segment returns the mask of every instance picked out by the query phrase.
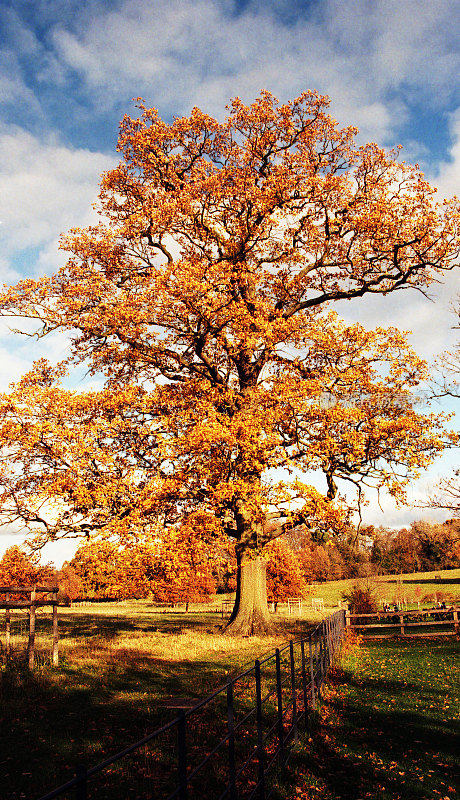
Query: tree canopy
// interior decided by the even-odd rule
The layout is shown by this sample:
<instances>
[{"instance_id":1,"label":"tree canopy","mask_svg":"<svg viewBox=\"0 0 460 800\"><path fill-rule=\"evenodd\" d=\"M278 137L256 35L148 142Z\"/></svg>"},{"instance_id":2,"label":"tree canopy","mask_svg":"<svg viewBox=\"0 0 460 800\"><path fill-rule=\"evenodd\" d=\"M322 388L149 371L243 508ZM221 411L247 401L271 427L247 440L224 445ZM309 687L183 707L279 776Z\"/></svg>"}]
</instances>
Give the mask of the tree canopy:
<instances>
[{"instance_id":1,"label":"tree canopy","mask_svg":"<svg viewBox=\"0 0 460 800\"><path fill-rule=\"evenodd\" d=\"M236 539L239 574L236 605L229 629L239 633L269 629L265 581L259 553L266 543L300 521L319 534L344 526L348 511L338 495L337 480L352 481L361 494L364 485L385 486L400 500L408 479L426 466L447 441L438 418L416 409L413 391L427 371L398 330L345 325L330 308L332 302L413 287L423 291L447 269L455 267L459 255L458 202L439 204L420 171L373 144L356 146L354 128L341 128L327 114L328 100L311 91L283 106L265 91L251 106L235 98L223 123L197 110L168 124L142 105L139 119L124 117L119 136L120 165L103 176L99 198L100 224L71 232L60 244L71 256L54 277L26 281L6 290L0 302L4 314L38 320L40 337L58 329L67 331L72 343L68 363L84 363L91 374L104 374L107 386L99 392L73 393L56 384L60 372L41 362L2 401L4 515L43 528L45 538L93 530L128 535L148 525L177 526L193 512L206 514L211 539L219 534ZM298 476L310 468L324 473L324 493L315 490ZM51 500L56 520L50 524L37 509Z\"/></svg>"}]
</instances>

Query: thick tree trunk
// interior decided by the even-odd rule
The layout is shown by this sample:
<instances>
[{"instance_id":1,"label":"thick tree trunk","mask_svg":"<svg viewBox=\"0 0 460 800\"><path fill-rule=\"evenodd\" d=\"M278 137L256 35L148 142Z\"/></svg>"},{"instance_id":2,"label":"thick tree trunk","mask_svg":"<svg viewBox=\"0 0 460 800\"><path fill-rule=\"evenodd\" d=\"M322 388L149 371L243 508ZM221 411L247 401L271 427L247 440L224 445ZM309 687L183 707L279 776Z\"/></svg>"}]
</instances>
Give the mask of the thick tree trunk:
<instances>
[{"instance_id":1,"label":"thick tree trunk","mask_svg":"<svg viewBox=\"0 0 460 800\"><path fill-rule=\"evenodd\" d=\"M259 555L251 558L251 552L245 552L238 558L237 587L235 605L228 624L225 629L225 633L242 636L261 635L267 635L274 632L275 628L270 618L267 600L266 577L266 561Z\"/></svg>"}]
</instances>

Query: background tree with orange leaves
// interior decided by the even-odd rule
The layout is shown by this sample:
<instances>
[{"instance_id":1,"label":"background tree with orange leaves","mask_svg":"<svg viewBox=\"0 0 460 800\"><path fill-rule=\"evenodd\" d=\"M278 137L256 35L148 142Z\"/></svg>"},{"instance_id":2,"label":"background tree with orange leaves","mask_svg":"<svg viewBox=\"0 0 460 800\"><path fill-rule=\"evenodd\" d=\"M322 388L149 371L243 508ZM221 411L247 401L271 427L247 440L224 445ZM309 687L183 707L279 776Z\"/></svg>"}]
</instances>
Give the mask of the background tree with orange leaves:
<instances>
[{"instance_id":1,"label":"background tree with orange leaves","mask_svg":"<svg viewBox=\"0 0 460 800\"><path fill-rule=\"evenodd\" d=\"M354 128L341 129L327 114L328 100L311 91L282 106L266 91L251 106L234 99L222 124L197 109L168 125L142 104L140 119L124 118L119 136L120 165L103 176L99 200L100 224L85 230L73 230L61 243L71 257L54 277L24 281L2 295L3 313L39 320L41 336L58 329L69 331L73 346L69 362L85 363L91 372L106 375L106 390L78 397L54 385L48 365L41 364L22 384L30 387L27 403L20 388L3 400L4 481L6 518L19 517L31 523L41 498L58 497L57 523L35 519L48 537L92 527L123 534L161 521L166 528L198 510L214 520L209 538L219 534L236 540L238 579L235 607L227 630L233 633L270 631L262 550L265 544L300 522L318 537L345 524L348 511L336 492L339 478L353 483L360 495L365 485L385 486L402 501L407 480L427 465L445 443L439 419L416 410L412 391L427 373L399 331L345 326L330 309L332 302L413 287L423 290L444 270L455 266L459 250L457 201L438 205L421 173L375 145L356 146ZM59 396L61 421L74 419L75 410L87 421L80 437L75 421L56 432L47 429L44 408L54 409ZM321 470L326 480L323 495L296 476L309 469ZM25 463L22 486L17 490L18 463ZM47 489L40 494L40 474Z\"/></svg>"},{"instance_id":2,"label":"background tree with orange leaves","mask_svg":"<svg viewBox=\"0 0 460 800\"><path fill-rule=\"evenodd\" d=\"M50 587L56 583L54 570L51 564L40 564L37 555L29 554L17 545L13 545L7 549L0 560L0 587L6 588L11 587L29 587L29 591L32 586L39 584L45 584ZM6 592L0 592L0 598L5 599Z\"/></svg>"}]
</instances>

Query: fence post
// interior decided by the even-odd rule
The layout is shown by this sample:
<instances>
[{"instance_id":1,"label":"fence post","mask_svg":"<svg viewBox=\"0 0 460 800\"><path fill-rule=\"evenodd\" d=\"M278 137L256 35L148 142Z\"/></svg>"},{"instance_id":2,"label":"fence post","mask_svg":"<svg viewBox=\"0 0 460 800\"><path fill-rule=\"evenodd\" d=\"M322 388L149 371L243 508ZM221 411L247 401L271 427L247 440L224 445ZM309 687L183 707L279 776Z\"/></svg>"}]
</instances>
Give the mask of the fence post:
<instances>
[{"instance_id":1,"label":"fence post","mask_svg":"<svg viewBox=\"0 0 460 800\"><path fill-rule=\"evenodd\" d=\"M324 633L325 637L325 671L326 673L331 663L331 651L330 630L330 626L328 617L325 621L325 629Z\"/></svg>"},{"instance_id":2,"label":"fence post","mask_svg":"<svg viewBox=\"0 0 460 800\"><path fill-rule=\"evenodd\" d=\"M87 769L85 765L79 764L76 768L76 777L77 781L76 790L76 800L87 800Z\"/></svg>"},{"instance_id":3,"label":"fence post","mask_svg":"<svg viewBox=\"0 0 460 800\"><path fill-rule=\"evenodd\" d=\"M350 612L348 608L345 611L345 620L346 628L350 628L351 627Z\"/></svg>"},{"instance_id":4,"label":"fence post","mask_svg":"<svg viewBox=\"0 0 460 800\"><path fill-rule=\"evenodd\" d=\"M227 714L228 736L228 772L229 780L228 784L229 788L229 794L230 800L237 800L236 785L235 752L234 721L233 692L233 684L229 683L227 686Z\"/></svg>"},{"instance_id":5,"label":"fence post","mask_svg":"<svg viewBox=\"0 0 460 800\"><path fill-rule=\"evenodd\" d=\"M289 643L290 659L291 687L292 705L292 713L293 735L296 739L298 734L297 729L297 712L296 693L295 672L294 651L293 642L291 639Z\"/></svg>"},{"instance_id":6,"label":"fence post","mask_svg":"<svg viewBox=\"0 0 460 800\"><path fill-rule=\"evenodd\" d=\"M10 642L11 620L11 613L9 608L6 608L5 613L5 622L6 630L5 628L6 640L6 660L8 661L10 653ZM10 599L9 592L6 595L6 603L9 603Z\"/></svg>"},{"instance_id":7,"label":"fence post","mask_svg":"<svg viewBox=\"0 0 460 800\"><path fill-rule=\"evenodd\" d=\"M259 796L260 800L265 800L265 784L264 761L263 728L262 730L262 708L261 685L260 660L255 660L255 667L256 699L257 744L258 762L258 782Z\"/></svg>"},{"instance_id":8,"label":"fence post","mask_svg":"<svg viewBox=\"0 0 460 800\"><path fill-rule=\"evenodd\" d=\"M182 709L179 714L178 723L178 767L179 789L179 795L180 800L187 800L188 793L187 786L187 762L186 739L186 722L185 713Z\"/></svg>"},{"instance_id":9,"label":"fence post","mask_svg":"<svg viewBox=\"0 0 460 800\"><path fill-rule=\"evenodd\" d=\"M308 701L307 684L306 675L305 652L304 646L305 644L303 637L300 642L301 652L301 662L302 684L303 693L304 715L304 725L307 729L307 715Z\"/></svg>"},{"instance_id":10,"label":"fence post","mask_svg":"<svg viewBox=\"0 0 460 800\"><path fill-rule=\"evenodd\" d=\"M315 685L317 701L320 699L320 648L319 631L317 631L315 640L314 641L314 654L315 676Z\"/></svg>"},{"instance_id":11,"label":"fence post","mask_svg":"<svg viewBox=\"0 0 460 800\"><path fill-rule=\"evenodd\" d=\"M319 632L319 666L318 689L318 698L321 702L322 693L321 692L323 680L324 672L324 628L322 623Z\"/></svg>"},{"instance_id":12,"label":"fence post","mask_svg":"<svg viewBox=\"0 0 460 800\"><path fill-rule=\"evenodd\" d=\"M280 763L284 763L284 735L283 714L282 697L281 676L280 653L278 647L275 652L276 668L276 686L277 698L278 720L278 731L280 755Z\"/></svg>"},{"instance_id":13,"label":"fence post","mask_svg":"<svg viewBox=\"0 0 460 800\"><path fill-rule=\"evenodd\" d=\"M459 620L458 615L458 611L457 609L453 611L453 617L455 633L458 635L460 633Z\"/></svg>"},{"instance_id":14,"label":"fence post","mask_svg":"<svg viewBox=\"0 0 460 800\"><path fill-rule=\"evenodd\" d=\"M53 665L58 665L58 614L57 610L58 594L58 589L56 586L53 590L52 598L53 602L53 636L52 657L52 661Z\"/></svg>"},{"instance_id":15,"label":"fence post","mask_svg":"<svg viewBox=\"0 0 460 800\"><path fill-rule=\"evenodd\" d=\"M401 635L404 635L404 615L402 614L399 615L400 623L400 627Z\"/></svg>"},{"instance_id":16,"label":"fence post","mask_svg":"<svg viewBox=\"0 0 460 800\"><path fill-rule=\"evenodd\" d=\"M309 637L309 647L310 669L310 674L311 696L311 701L312 709L315 710L316 708L316 691L314 669L313 656L312 639L312 635L310 632Z\"/></svg>"},{"instance_id":17,"label":"fence post","mask_svg":"<svg viewBox=\"0 0 460 800\"><path fill-rule=\"evenodd\" d=\"M36 608L35 604L36 596L36 589L33 587L30 598L29 617L29 637L27 654L28 652L28 665L31 671L34 667L34 658L35 636L35 622Z\"/></svg>"}]
</instances>

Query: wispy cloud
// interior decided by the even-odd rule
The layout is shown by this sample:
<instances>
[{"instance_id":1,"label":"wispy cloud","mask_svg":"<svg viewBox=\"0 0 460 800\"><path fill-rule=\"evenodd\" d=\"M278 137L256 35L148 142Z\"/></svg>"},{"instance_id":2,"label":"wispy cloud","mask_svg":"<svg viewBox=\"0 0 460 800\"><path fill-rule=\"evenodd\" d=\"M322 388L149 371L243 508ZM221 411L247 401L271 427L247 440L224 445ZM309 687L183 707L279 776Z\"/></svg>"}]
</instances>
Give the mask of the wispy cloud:
<instances>
[{"instance_id":1,"label":"wispy cloud","mask_svg":"<svg viewBox=\"0 0 460 800\"><path fill-rule=\"evenodd\" d=\"M385 0L357 0L353 3L331 0L309 5L302 15L292 16L293 3L280 4L272 2L247 4L241 11L236 3L207 0L127 0L111 13L96 14L87 29L72 33L64 26L55 26L51 39L59 59L82 77L88 91L107 104L134 90L171 109L182 110L196 102L221 109L235 92L251 98L264 87L288 97L310 86L333 95L336 111L382 139L400 124L405 113L405 102L395 96L396 89L403 83L414 99L420 93L429 104L438 104L450 96L459 65L452 25L457 4L454 0L434 0L428 5L415 0L400 4Z\"/></svg>"},{"instance_id":2,"label":"wispy cloud","mask_svg":"<svg viewBox=\"0 0 460 800\"><path fill-rule=\"evenodd\" d=\"M449 116L449 125L452 142L452 146L449 155L449 159L440 163L437 168L436 173L433 177L433 181L438 188L441 196L448 198L460 194L460 107Z\"/></svg>"}]
</instances>

